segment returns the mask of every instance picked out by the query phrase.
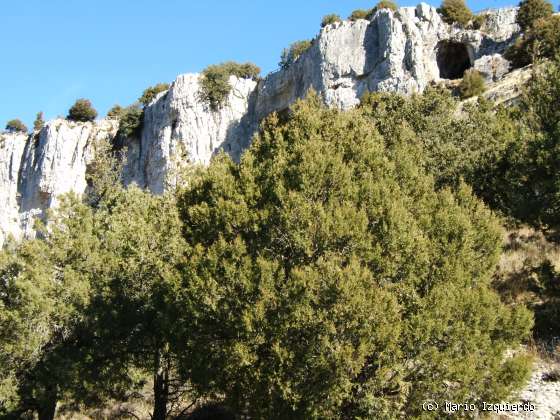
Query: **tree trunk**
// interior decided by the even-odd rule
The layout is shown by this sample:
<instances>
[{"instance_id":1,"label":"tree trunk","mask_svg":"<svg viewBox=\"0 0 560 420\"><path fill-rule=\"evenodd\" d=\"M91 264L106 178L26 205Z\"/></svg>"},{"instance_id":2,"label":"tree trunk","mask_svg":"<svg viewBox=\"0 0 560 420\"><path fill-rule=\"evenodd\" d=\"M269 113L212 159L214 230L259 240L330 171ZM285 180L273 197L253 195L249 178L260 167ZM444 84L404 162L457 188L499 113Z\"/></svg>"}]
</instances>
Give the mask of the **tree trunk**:
<instances>
[{"instance_id":1,"label":"tree trunk","mask_svg":"<svg viewBox=\"0 0 560 420\"><path fill-rule=\"evenodd\" d=\"M162 361L159 352L155 357L155 368L156 366L154 377L154 404L152 420L165 420L167 416L167 409L169 393L169 376L168 367L166 361Z\"/></svg>"}]
</instances>

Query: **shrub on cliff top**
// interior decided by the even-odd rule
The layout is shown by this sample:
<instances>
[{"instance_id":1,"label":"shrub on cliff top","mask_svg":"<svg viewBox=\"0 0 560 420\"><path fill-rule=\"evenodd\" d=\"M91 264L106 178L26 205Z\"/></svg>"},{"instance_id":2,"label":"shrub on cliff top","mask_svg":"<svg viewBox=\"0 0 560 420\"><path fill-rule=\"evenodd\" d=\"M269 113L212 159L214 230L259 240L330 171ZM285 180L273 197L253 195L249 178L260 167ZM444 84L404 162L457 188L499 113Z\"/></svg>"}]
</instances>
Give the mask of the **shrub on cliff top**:
<instances>
[{"instance_id":1,"label":"shrub on cliff top","mask_svg":"<svg viewBox=\"0 0 560 420\"><path fill-rule=\"evenodd\" d=\"M321 23L321 28L323 28L329 25L337 22L341 22L342 20L339 15L335 14L330 14L325 16L324 16Z\"/></svg>"},{"instance_id":2,"label":"shrub on cliff top","mask_svg":"<svg viewBox=\"0 0 560 420\"><path fill-rule=\"evenodd\" d=\"M97 116L97 111L93 107L90 101L82 98L83 99L78 99L70 109L67 118L69 120L83 122L93 121Z\"/></svg>"},{"instance_id":3,"label":"shrub on cliff top","mask_svg":"<svg viewBox=\"0 0 560 420\"><path fill-rule=\"evenodd\" d=\"M397 4L390 0L382 0L375 6L374 11L375 11L383 9L389 9L393 11L396 11L398 7L397 8Z\"/></svg>"},{"instance_id":4,"label":"shrub on cliff top","mask_svg":"<svg viewBox=\"0 0 560 420\"><path fill-rule=\"evenodd\" d=\"M120 105L116 104L109 110L107 114L107 118L116 119L120 119L124 111L124 110Z\"/></svg>"},{"instance_id":5,"label":"shrub on cliff top","mask_svg":"<svg viewBox=\"0 0 560 420\"><path fill-rule=\"evenodd\" d=\"M367 19L373 9L368 10L362 9L357 9L352 12L348 19L351 21L355 21L359 19Z\"/></svg>"},{"instance_id":6,"label":"shrub on cliff top","mask_svg":"<svg viewBox=\"0 0 560 420\"><path fill-rule=\"evenodd\" d=\"M238 63L231 61L216 65L211 65L203 70L200 82L200 95L202 100L209 104L210 107L214 112L221 108L226 102L232 87L229 82L229 76L235 76L239 78L257 80L260 73L260 68L254 64L249 62L245 63Z\"/></svg>"},{"instance_id":7,"label":"shrub on cliff top","mask_svg":"<svg viewBox=\"0 0 560 420\"><path fill-rule=\"evenodd\" d=\"M459 90L461 98L465 99L482 94L486 90L485 84L485 80L481 73L474 69L470 69L465 72L461 82L460 81Z\"/></svg>"},{"instance_id":8,"label":"shrub on cliff top","mask_svg":"<svg viewBox=\"0 0 560 420\"><path fill-rule=\"evenodd\" d=\"M279 65L282 69L286 69L292 64L306 51L310 48L312 44L312 40L303 40L292 43L289 48L285 48L282 53L281 58Z\"/></svg>"},{"instance_id":9,"label":"shrub on cliff top","mask_svg":"<svg viewBox=\"0 0 560 420\"><path fill-rule=\"evenodd\" d=\"M449 24L458 23L464 26L468 24L473 18L473 15L471 11L467 6L463 0L443 0L442 6L437 10L441 15L444 21Z\"/></svg>"},{"instance_id":10,"label":"shrub on cliff top","mask_svg":"<svg viewBox=\"0 0 560 420\"><path fill-rule=\"evenodd\" d=\"M553 14L553 6L548 0L522 0L519 4L519 9L517 14L516 21L519 25L522 31L526 31L532 27L534 22L542 18L547 18Z\"/></svg>"},{"instance_id":11,"label":"shrub on cliff top","mask_svg":"<svg viewBox=\"0 0 560 420\"><path fill-rule=\"evenodd\" d=\"M117 137L121 140L129 138L139 137L141 130L143 122L144 111L139 104L136 104L122 109L121 113L119 117L119 126L118 133Z\"/></svg>"},{"instance_id":12,"label":"shrub on cliff top","mask_svg":"<svg viewBox=\"0 0 560 420\"><path fill-rule=\"evenodd\" d=\"M43 128L44 124L44 119L43 112L38 112L36 116L36 118L34 122L34 131L39 131Z\"/></svg>"},{"instance_id":13,"label":"shrub on cliff top","mask_svg":"<svg viewBox=\"0 0 560 420\"><path fill-rule=\"evenodd\" d=\"M5 128L8 132L13 132L11 133L19 132L26 133L28 130L26 125L19 119L13 119L9 121L8 121Z\"/></svg>"},{"instance_id":14,"label":"shrub on cliff top","mask_svg":"<svg viewBox=\"0 0 560 420\"><path fill-rule=\"evenodd\" d=\"M142 95L138 101L145 106L149 105L158 94L169 89L169 84L165 83L160 83L150 87L144 90Z\"/></svg>"}]
</instances>

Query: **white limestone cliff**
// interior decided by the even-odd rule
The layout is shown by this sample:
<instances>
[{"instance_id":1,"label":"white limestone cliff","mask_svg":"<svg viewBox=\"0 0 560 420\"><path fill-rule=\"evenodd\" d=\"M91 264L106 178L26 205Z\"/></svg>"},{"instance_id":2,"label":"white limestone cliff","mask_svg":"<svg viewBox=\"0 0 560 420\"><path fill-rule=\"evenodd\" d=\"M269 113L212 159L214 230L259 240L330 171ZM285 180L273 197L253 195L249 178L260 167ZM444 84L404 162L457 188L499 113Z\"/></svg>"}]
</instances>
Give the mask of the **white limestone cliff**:
<instances>
[{"instance_id":1,"label":"white limestone cliff","mask_svg":"<svg viewBox=\"0 0 560 420\"><path fill-rule=\"evenodd\" d=\"M10 235L18 240L21 236L20 221L20 216L18 200L18 185L20 168L27 138L27 134L16 133L0 134L0 247Z\"/></svg>"},{"instance_id":2,"label":"white limestone cliff","mask_svg":"<svg viewBox=\"0 0 560 420\"><path fill-rule=\"evenodd\" d=\"M114 138L118 124L114 121L104 120L94 123L76 123L58 119L47 123L41 131L30 136L23 134L5 134L0 142L0 198L3 204L0 208L0 245L10 236L17 240L24 236L32 236L35 218L44 217L47 210L57 206L60 195L69 192L83 193L87 187L86 175L87 167L94 158L94 145L97 140Z\"/></svg>"},{"instance_id":3,"label":"white limestone cliff","mask_svg":"<svg viewBox=\"0 0 560 420\"><path fill-rule=\"evenodd\" d=\"M225 105L220 110L213 112L208 105L199 99L199 74L186 74L178 77L167 92L160 94L145 110L143 131L138 143L129 143L128 162L125 176L127 182L135 182L157 194L163 192L168 172L173 166L173 157L194 163L208 164L211 158L217 151L223 150L237 160L248 145L255 128L251 117L252 113L251 95L257 85L255 81L230 77L231 91Z\"/></svg>"},{"instance_id":4,"label":"white limestone cliff","mask_svg":"<svg viewBox=\"0 0 560 420\"><path fill-rule=\"evenodd\" d=\"M482 12L487 17L480 30L466 29L444 23L435 8L423 3L416 7L404 7L396 11L380 10L369 20L347 21L326 26L313 41L312 46L289 67L270 74L259 82L231 77L232 90L224 107L214 112L200 98L199 74L179 75L168 91L160 94L146 107L142 132L139 139L126 139L126 162L123 177L125 183L135 183L156 193L164 192L167 178L177 160L206 164L221 149L237 160L248 146L260 120L271 112L285 110L296 100L305 96L310 88L316 89L328 105L346 109L356 105L365 92L379 90L406 93L421 92L431 83L449 76L458 77L466 67L476 67L490 80L497 81L509 70L509 64L502 56L505 49L514 39L519 29L515 23L516 8ZM58 119L50 122L35 136L4 134L0 144L0 247L9 234L19 238L33 233L34 217L44 217L47 210L57 205L58 196L69 191L81 193L85 190L87 165L94 159L95 139L115 137L117 121L103 120L93 123L76 123Z\"/></svg>"},{"instance_id":5,"label":"white limestone cliff","mask_svg":"<svg viewBox=\"0 0 560 420\"><path fill-rule=\"evenodd\" d=\"M422 3L416 7L403 7L394 12L388 9L379 10L371 20L346 21L329 25L323 29L310 48L291 66L268 76L258 88L257 113L261 118L273 111L286 108L296 99L301 97L311 88L321 93L326 103L344 109L355 106L364 93L370 91L394 91L406 94L423 91L427 85L444 77L446 71L461 63L452 62L464 58L468 67L475 67L489 79L497 80L509 70L509 63L501 55L520 30L515 22L517 8L507 8L482 12L486 19L480 30L466 29L444 23L434 7ZM457 54L466 54L466 57L453 57L453 48Z\"/></svg>"}]
</instances>

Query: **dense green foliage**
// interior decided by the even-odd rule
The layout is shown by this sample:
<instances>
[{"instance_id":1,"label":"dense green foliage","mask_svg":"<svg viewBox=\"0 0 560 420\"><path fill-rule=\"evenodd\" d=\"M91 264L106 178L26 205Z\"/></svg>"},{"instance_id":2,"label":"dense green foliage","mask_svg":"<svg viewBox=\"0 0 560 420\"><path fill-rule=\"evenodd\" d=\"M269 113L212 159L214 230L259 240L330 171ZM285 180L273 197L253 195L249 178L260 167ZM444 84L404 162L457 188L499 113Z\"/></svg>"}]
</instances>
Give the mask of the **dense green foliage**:
<instances>
[{"instance_id":1,"label":"dense green foliage","mask_svg":"<svg viewBox=\"0 0 560 420\"><path fill-rule=\"evenodd\" d=\"M214 111L219 110L226 102L232 88L229 81L230 76L235 76L239 78L258 80L260 72L260 68L252 63L238 63L229 61L218 65L211 65L203 70L200 85L200 91L201 99L209 104L210 108Z\"/></svg>"},{"instance_id":2,"label":"dense green foliage","mask_svg":"<svg viewBox=\"0 0 560 420\"><path fill-rule=\"evenodd\" d=\"M449 24L458 23L463 26L465 26L473 19L473 15L471 11L465 3L464 0L443 0L443 1L438 11L441 15L443 20Z\"/></svg>"},{"instance_id":3,"label":"dense green foliage","mask_svg":"<svg viewBox=\"0 0 560 420\"><path fill-rule=\"evenodd\" d=\"M355 21L359 19L367 19L368 17L371 13L373 9L368 10L362 9L357 9L352 12L348 19L352 21Z\"/></svg>"},{"instance_id":4,"label":"dense green foliage","mask_svg":"<svg viewBox=\"0 0 560 420\"><path fill-rule=\"evenodd\" d=\"M464 72L463 77L459 86L460 97L464 99L480 95L485 92L485 80L481 73L474 69L470 69Z\"/></svg>"},{"instance_id":5,"label":"dense green foliage","mask_svg":"<svg viewBox=\"0 0 560 420\"><path fill-rule=\"evenodd\" d=\"M34 121L34 131L40 131L43 127L45 122L44 119L43 112L38 112Z\"/></svg>"},{"instance_id":6,"label":"dense green foliage","mask_svg":"<svg viewBox=\"0 0 560 420\"><path fill-rule=\"evenodd\" d=\"M191 379L201 392L225 396L226 403L253 418L376 418L421 414L421 402L432 397L460 400L501 399L524 378L526 368L518 369L518 359L504 361L502 352L526 336L531 324L527 312L505 308L488 286L499 251L500 231L497 222L464 185L455 192L434 189L433 180L416 165L416 159L399 140L393 143L378 133L372 120L360 110L345 113L324 109L315 96L293 106L291 118L283 125L275 115L266 120L262 131L238 166L225 157L218 158L187 190L180 201L185 240L190 243L189 270L185 278L190 290L184 306L194 310L185 321L194 349L184 360L191 369Z\"/></svg>"},{"instance_id":7,"label":"dense green foliage","mask_svg":"<svg viewBox=\"0 0 560 420\"><path fill-rule=\"evenodd\" d=\"M316 94L298 102L281 118L274 114L265 119L258 134L238 164L219 154L207 168L193 171L177 191L158 196L120 185L121 164L112 154L112 145L96 144L95 159L88 167L88 190L84 197L65 196L40 231L40 239L7 244L0 254L0 417L53 419L57 406L83 410L116 401L127 401L149 388L150 416L155 420L173 417L194 402L197 416L217 415L272 419L441 418L442 412L422 412L425 400L474 402L505 400L526 378L529 367L524 353L503 357L529 336L533 316L513 299L500 298L492 288L505 286L496 269L503 233L498 219L486 205L512 221L527 223L557 241L560 224L560 57L538 63L519 103L506 109L481 98L463 103L444 88L434 87L410 97L387 93L364 94L359 107L347 112L325 108ZM536 337L558 336L560 292L558 267L547 257L526 265L520 276L538 298L530 304L536 318ZM139 104L113 112L120 122L119 138L138 136L143 117L143 107ZM259 72L253 66L228 63L210 70L214 82L235 76L256 78ZM477 92L476 80L464 83L464 92ZM531 31L554 18L535 20Z\"/></svg>"},{"instance_id":8,"label":"dense green foliage","mask_svg":"<svg viewBox=\"0 0 560 420\"><path fill-rule=\"evenodd\" d=\"M438 185L456 185L461 178L471 185L477 195L505 215L549 231L554 231L560 224L560 182L558 178L558 145L559 141L558 126L560 118L556 101L560 94L560 57L554 61L542 63L536 68L519 105L509 109L499 108L494 110L492 104L480 99L475 103L464 106L458 116L459 102L444 91L429 89L422 95L406 98L391 94L374 93L363 97L361 107L371 116L380 132L403 138L411 131L413 135L409 142L420 149L418 156L427 170L434 175Z\"/></svg>"},{"instance_id":9,"label":"dense green foliage","mask_svg":"<svg viewBox=\"0 0 560 420\"><path fill-rule=\"evenodd\" d=\"M324 16L321 22L321 28L323 28L334 23L341 22L342 20L339 15L335 14L331 14Z\"/></svg>"},{"instance_id":10,"label":"dense green foliage","mask_svg":"<svg viewBox=\"0 0 560 420\"><path fill-rule=\"evenodd\" d=\"M382 0L377 3L377 4L374 9L375 11L383 9L389 9L393 11L396 11L398 7L396 3L390 0Z\"/></svg>"},{"instance_id":11,"label":"dense green foliage","mask_svg":"<svg viewBox=\"0 0 560 420\"><path fill-rule=\"evenodd\" d=\"M5 128L7 132L19 132L26 133L28 130L27 126L19 119L13 119L9 121L8 121Z\"/></svg>"},{"instance_id":12,"label":"dense green foliage","mask_svg":"<svg viewBox=\"0 0 560 420\"><path fill-rule=\"evenodd\" d=\"M97 111L93 107L90 101L82 98L83 99L78 99L70 109L67 118L72 121L85 122L93 121L97 116Z\"/></svg>"},{"instance_id":13,"label":"dense green foliage","mask_svg":"<svg viewBox=\"0 0 560 420\"><path fill-rule=\"evenodd\" d=\"M292 43L289 48L283 50L279 64L280 68L285 69L291 65L306 51L312 46L312 40L303 40Z\"/></svg>"},{"instance_id":14,"label":"dense green foliage","mask_svg":"<svg viewBox=\"0 0 560 420\"><path fill-rule=\"evenodd\" d=\"M0 408L18 418L34 411L42 418L52 418L58 400L66 399L82 405L101 405L110 398L124 400L149 378L153 378L153 419L167 419L185 382L176 379L173 362L172 331L177 315L173 303L180 280L179 262L184 248L177 211L172 196L158 197L133 187L127 190L118 186L118 177L113 176L114 160L101 150L92 175L95 193L82 202L71 196L63 200L42 240L31 241L0 254L0 272L3 288L0 297L0 360L12 368L0 373Z\"/></svg>"},{"instance_id":15,"label":"dense green foliage","mask_svg":"<svg viewBox=\"0 0 560 420\"><path fill-rule=\"evenodd\" d=\"M549 18L553 13L553 5L547 0L522 0L519 4L519 9L516 17L516 21L519 25L522 31L526 31L532 27L535 21L542 18Z\"/></svg>"},{"instance_id":16,"label":"dense green foliage","mask_svg":"<svg viewBox=\"0 0 560 420\"><path fill-rule=\"evenodd\" d=\"M124 108L117 104L116 103L107 113L107 118L116 119L118 119L117 120L121 118L124 112Z\"/></svg>"},{"instance_id":17,"label":"dense green foliage","mask_svg":"<svg viewBox=\"0 0 560 420\"><path fill-rule=\"evenodd\" d=\"M553 62L542 64L536 68L521 105L518 117L523 124L524 130L520 134L520 139L509 152L508 164L504 172L505 186L511 195L509 213L522 220L547 230L557 230L560 226L560 173L558 169L560 165L560 113L557 103L560 93L560 57Z\"/></svg>"},{"instance_id":18,"label":"dense green foliage","mask_svg":"<svg viewBox=\"0 0 560 420\"><path fill-rule=\"evenodd\" d=\"M549 58L553 58L560 53L560 16L554 15L547 18L542 18L534 21L531 27L527 29L523 35L515 40L514 44L507 50L505 56L511 61L514 68L522 67L532 63L538 59Z\"/></svg>"},{"instance_id":19,"label":"dense green foliage","mask_svg":"<svg viewBox=\"0 0 560 420\"><path fill-rule=\"evenodd\" d=\"M482 100L463 106L461 114L457 113L461 104L449 91L436 88L428 88L423 95L416 95L409 98L395 94L385 93L373 93L363 97L361 105L362 111L371 117L377 129L387 138L404 142L417 157L418 161L427 171L433 175L438 186L457 186L462 179L472 186L477 195L492 203L496 202L502 187L501 182L496 182L495 172L500 165L506 150L516 140L517 128L506 110L494 111L491 103Z\"/></svg>"},{"instance_id":20,"label":"dense green foliage","mask_svg":"<svg viewBox=\"0 0 560 420\"><path fill-rule=\"evenodd\" d=\"M135 104L120 110L118 115L119 121L119 126L118 135L116 135L122 139L137 138L140 136L143 123L144 112L141 106L137 104Z\"/></svg>"},{"instance_id":21,"label":"dense green foliage","mask_svg":"<svg viewBox=\"0 0 560 420\"><path fill-rule=\"evenodd\" d=\"M146 106L150 104L159 93L169 90L169 84L165 83L159 83L144 90L141 96L138 100L142 105Z\"/></svg>"}]
</instances>

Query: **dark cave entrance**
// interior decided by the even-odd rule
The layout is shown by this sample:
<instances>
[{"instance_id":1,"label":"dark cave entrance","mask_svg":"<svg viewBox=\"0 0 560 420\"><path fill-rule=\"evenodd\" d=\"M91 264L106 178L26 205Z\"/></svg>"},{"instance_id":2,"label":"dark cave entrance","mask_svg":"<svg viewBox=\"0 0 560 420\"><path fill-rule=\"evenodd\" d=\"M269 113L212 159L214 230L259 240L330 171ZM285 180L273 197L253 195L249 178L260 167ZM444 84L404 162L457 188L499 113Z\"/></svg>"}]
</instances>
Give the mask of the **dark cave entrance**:
<instances>
[{"instance_id":1,"label":"dark cave entrance","mask_svg":"<svg viewBox=\"0 0 560 420\"><path fill-rule=\"evenodd\" d=\"M467 45L461 43L449 41L443 41L437 44L436 59L440 74L440 78L453 80L462 78L465 71L473 66Z\"/></svg>"}]
</instances>

